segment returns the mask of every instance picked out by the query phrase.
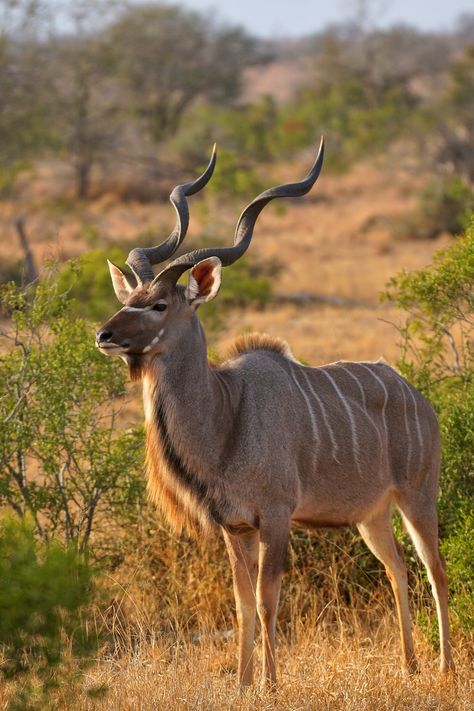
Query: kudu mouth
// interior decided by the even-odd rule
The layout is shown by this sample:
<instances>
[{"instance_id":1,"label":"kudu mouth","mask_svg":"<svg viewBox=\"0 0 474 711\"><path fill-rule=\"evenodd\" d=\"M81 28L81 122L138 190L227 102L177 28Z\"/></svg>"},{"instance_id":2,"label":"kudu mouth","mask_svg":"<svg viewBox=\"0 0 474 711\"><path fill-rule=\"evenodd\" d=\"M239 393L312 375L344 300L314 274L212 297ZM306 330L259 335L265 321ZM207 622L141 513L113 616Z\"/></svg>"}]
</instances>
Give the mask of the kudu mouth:
<instances>
[{"instance_id":1,"label":"kudu mouth","mask_svg":"<svg viewBox=\"0 0 474 711\"><path fill-rule=\"evenodd\" d=\"M124 354L129 352L129 346L110 343L111 344L100 344L96 342L96 347L98 347L100 351L104 353L109 355L116 354Z\"/></svg>"},{"instance_id":2,"label":"kudu mouth","mask_svg":"<svg viewBox=\"0 0 474 711\"><path fill-rule=\"evenodd\" d=\"M118 354L116 355L124 354L129 352L131 343L129 340L125 340L121 343L117 343L111 340L111 338L107 334L100 330L96 335L96 339L95 344L98 349L105 354L109 355Z\"/></svg>"}]
</instances>

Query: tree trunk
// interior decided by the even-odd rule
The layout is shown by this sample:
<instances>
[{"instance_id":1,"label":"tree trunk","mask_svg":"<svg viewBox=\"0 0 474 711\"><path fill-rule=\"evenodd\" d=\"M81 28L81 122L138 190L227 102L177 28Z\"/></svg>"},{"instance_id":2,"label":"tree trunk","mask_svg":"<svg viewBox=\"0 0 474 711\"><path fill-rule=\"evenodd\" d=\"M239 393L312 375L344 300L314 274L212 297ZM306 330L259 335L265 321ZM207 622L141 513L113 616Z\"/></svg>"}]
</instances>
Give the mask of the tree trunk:
<instances>
[{"instance_id":1,"label":"tree trunk","mask_svg":"<svg viewBox=\"0 0 474 711\"><path fill-rule=\"evenodd\" d=\"M20 215L16 218L15 223L20 242L24 255L24 265L22 282L24 287L29 284L38 280L38 273L33 256L25 230L25 217Z\"/></svg>"},{"instance_id":2,"label":"tree trunk","mask_svg":"<svg viewBox=\"0 0 474 711\"><path fill-rule=\"evenodd\" d=\"M79 199L85 199L88 197L90 188L90 180L92 165L90 161L79 159L76 168L76 197Z\"/></svg>"}]
</instances>

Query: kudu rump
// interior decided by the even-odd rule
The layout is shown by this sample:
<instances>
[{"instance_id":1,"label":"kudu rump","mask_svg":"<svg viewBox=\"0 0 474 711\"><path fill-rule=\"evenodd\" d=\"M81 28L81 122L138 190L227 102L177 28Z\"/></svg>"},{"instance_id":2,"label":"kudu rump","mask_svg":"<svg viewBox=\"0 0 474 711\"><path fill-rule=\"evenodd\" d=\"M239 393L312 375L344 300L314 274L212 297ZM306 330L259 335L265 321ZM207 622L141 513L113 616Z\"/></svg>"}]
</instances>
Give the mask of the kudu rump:
<instances>
[{"instance_id":1,"label":"kudu rump","mask_svg":"<svg viewBox=\"0 0 474 711\"><path fill-rule=\"evenodd\" d=\"M218 368L208 363L205 335L196 313L198 305L215 297L220 287L222 267L231 265L247 251L258 215L273 198L293 198L307 194L319 176L323 160L323 142L315 162L305 180L268 189L252 201L239 217L233 247L198 249L176 258L155 277L151 266L169 259L182 243L190 220L186 197L202 189L212 175L216 159L215 150L206 171L196 181L175 187L170 197L177 214L176 228L160 246L131 250L127 260L134 277L109 262L115 293L124 306L97 333L97 345L105 355L119 355L127 362L132 379L143 379L149 493L176 529L184 528L193 533L222 530L232 566L239 630L239 683L251 684L256 611L261 620L263 644L263 683L275 683L275 627L282 574L291 525L313 527L356 525L373 554L384 564L394 591L401 631L403 663L410 672L417 669L410 624L406 568L391 526L391 506L396 504L427 570L436 602L439 623L442 672L452 668L449 638L446 573L439 550L436 502L440 461L440 441L436 415L427 400L394 370L382 362L340 362L308 368L294 359L285 343L260 334L241 338L234 344L232 357ZM187 286L177 285L178 278L189 270Z\"/></svg>"}]
</instances>

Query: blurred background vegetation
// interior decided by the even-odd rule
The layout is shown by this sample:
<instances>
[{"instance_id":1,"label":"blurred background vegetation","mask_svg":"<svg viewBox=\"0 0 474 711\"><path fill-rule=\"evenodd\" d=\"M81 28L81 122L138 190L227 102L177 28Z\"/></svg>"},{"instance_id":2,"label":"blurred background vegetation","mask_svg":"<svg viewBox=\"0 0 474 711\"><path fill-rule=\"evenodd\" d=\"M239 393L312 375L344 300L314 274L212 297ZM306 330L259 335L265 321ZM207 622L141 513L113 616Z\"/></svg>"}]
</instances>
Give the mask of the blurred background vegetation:
<instances>
[{"instance_id":1,"label":"blurred background vegetation","mask_svg":"<svg viewBox=\"0 0 474 711\"><path fill-rule=\"evenodd\" d=\"M222 340L258 323L282 336L292 328L294 351L305 355L305 337L329 341L338 308L355 327L327 349L332 358L369 356L359 324L372 331L377 315L398 321L398 368L431 399L440 416L444 451L440 507L442 544L450 572L454 637L472 659L474 634L472 538L474 534L474 387L473 338L474 302L474 15L466 16L450 32L428 33L403 24L380 30L362 12L304 39L258 39L243 29L181 6L84 0L58 5L40 0L0 0L0 303L0 504L6 515L0 526L3 587L0 596L0 633L4 665L0 667L16 708L45 708L79 680L93 651L102 659L117 659L158 636L171 640L230 629L233 617L230 575L221 541L200 550L184 538L177 539L146 502L139 392L128 388L124 366L101 357L93 346L93 327L116 309L105 258L122 265L132 246L155 244L169 232L167 197L173 185L194 176L207 162L211 143L218 141L219 158L215 176L203 194L192 199L191 246L229 244L234 215L257 193L309 164L320 135L326 136L325 188L307 200L307 212L287 204L268 209L273 231L283 219L287 233L269 237L224 274L220 297L201 310L215 358ZM390 598L383 572L352 531L293 535L290 566L282 595L281 632L291 643L300 618L336 629L350 607L373 629ZM430 590L409 542L405 541L419 627L433 643L436 636ZM395 186L405 209L348 215L346 204L359 189L369 204ZM325 249L329 237L338 245L329 221L313 255L305 256L325 208L340 217L343 235L334 260ZM377 260L367 261L365 236L383 225L384 239L370 243ZM384 307L374 305L385 274L394 276L384 290ZM368 285L360 301L357 275ZM91 685L88 694L100 696L102 688ZM407 256L416 271L403 271ZM373 169L374 183L363 183Z\"/></svg>"}]
</instances>

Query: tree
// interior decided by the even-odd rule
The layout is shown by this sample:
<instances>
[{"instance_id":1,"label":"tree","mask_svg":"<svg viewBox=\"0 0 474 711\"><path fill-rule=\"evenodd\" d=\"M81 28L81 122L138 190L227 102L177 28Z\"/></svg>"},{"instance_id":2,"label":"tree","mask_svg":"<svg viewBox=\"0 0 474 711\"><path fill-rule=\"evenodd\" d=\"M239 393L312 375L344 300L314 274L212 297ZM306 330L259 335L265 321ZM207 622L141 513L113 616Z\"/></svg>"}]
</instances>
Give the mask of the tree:
<instances>
[{"instance_id":1,"label":"tree","mask_svg":"<svg viewBox=\"0 0 474 711\"><path fill-rule=\"evenodd\" d=\"M474 44L466 49L463 55L449 66L449 78L442 104L438 109L440 118L436 117L441 139L441 144L437 156L437 160L445 164L468 181L474 181Z\"/></svg>"},{"instance_id":2,"label":"tree","mask_svg":"<svg viewBox=\"0 0 474 711\"><path fill-rule=\"evenodd\" d=\"M153 141L161 141L175 133L186 110L198 99L228 103L235 99L240 93L242 69L257 60L256 43L239 28L218 26L206 15L172 6L144 5L128 9L107 31L111 46L115 48L114 59L117 75L125 81L131 100L132 111L142 119L147 130Z\"/></svg>"},{"instance_id":3,"label":"tree","mask_svg":"<svg viewBox=\"0 0 474 711\"><path fill-rule=\"evenodd\" d=\"M82 0L71 5L68 17L72 30L67 36L58 35L51 47L56 69L53 83L56 103L55 122L62 136L66 150L72 158L74 170L76 196L81 199L89 197L92 169L98 162L106 160L116 147L119 130L117 119L124 100L111 72L110 46L103 32L104 25L115 16L117 5L110 0L102 0L97 3L90 0Z\"/></svg>"},{"instance_id":4,"label":"tree","mask_svg":"<svg viewBox=\"0 0 474 711\"><path fill-rule=\"evenodd\" d=\"M9 189L16 174L29 160L54 142L54 137L48 117L48 81L47 77L48 55L45 40L49 26L45 4L36 0L3 0L0 5L0 149L2 174L0 178L0 191Z\"/></svg>"}]
</instances>

